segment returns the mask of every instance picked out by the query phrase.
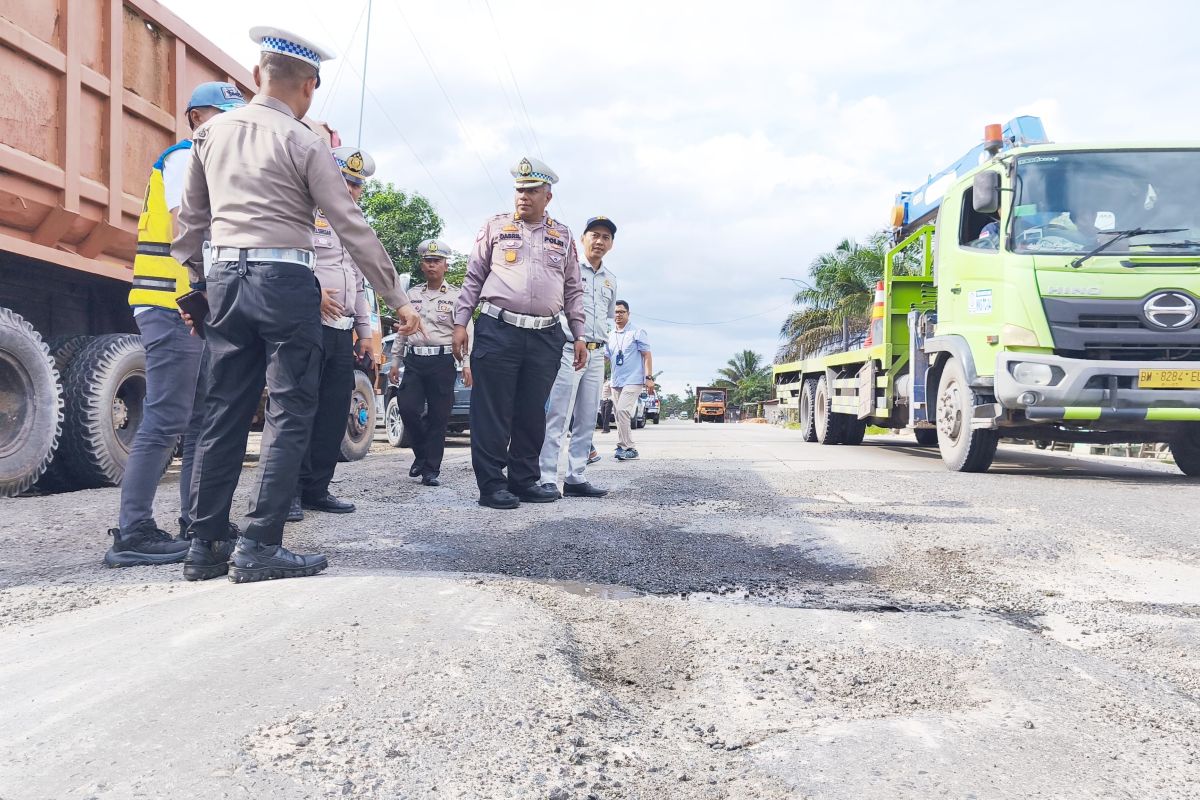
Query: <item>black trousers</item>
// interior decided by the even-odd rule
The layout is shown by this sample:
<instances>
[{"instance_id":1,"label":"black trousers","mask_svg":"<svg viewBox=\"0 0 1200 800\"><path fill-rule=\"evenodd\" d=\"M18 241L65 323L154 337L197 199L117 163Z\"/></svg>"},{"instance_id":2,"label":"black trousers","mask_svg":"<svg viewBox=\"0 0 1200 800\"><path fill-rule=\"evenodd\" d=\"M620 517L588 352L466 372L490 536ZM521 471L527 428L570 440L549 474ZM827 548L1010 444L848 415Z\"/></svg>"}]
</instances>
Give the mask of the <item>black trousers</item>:
<instances>
[{"instance_id":1,"label":"black trousers","mask_svg":"<svg viewBox=\"0 0 1200 800\"><path fill-rule=\"evenodd\" d=\"M485 315L480 315L475 325L475 339L471 356L473 380L470 417L472 462L480 494L490 494L505 489L522 490L536 484L540 476L539 457L545 435L545 406L558 371L566 338L559 325L540 330L520 329Z\"/></svg>"},{"instance_id":2,"label":"black trousers","mask_svg":"<svg viewBox=\"0 0 1200 800\"><path fill-rule=\"evenodd\" d=\"M259 464L245 536L265 544L281 544L283 527L309 437L316 404L322 354L319 287L312 271L297 264L218 262L210 271L206 284L210 311L205 323L210 360L209 381L203 428L196 445L193 469L192 537L209 540L229 539L229 514L245 454L249 427L265 384L269 393Z\"/></svg>"},{"instance_id":3,"label":"black trousers","mask_svg":"<svg viewBox=\"0 0 1200 800\"><path fill-rule=\"evenodd\" d=\"M410 353L404 359L405 367L403 380L397 395L398 410L410 437L415 461L423 466L422 475L436 475L440 473L444 452L447 426L454 400L454 386L458 375L453 355L421 356Z\"/></svg>"},{"instance_id":4,"label":"black trousers","mask_svg":"<svg viewBox=\"0 0 1200 800\"><path fill-rule=\"evenodd\" d=\"M337 329L322 325L324 351L315 416L313 420L310 441L301 466L297 494L308 500L319 500L328 495L329 484L333 477L347 426L347 417L354 385L353 331Z\"/></svg>"},{"instance_id":5,"label":"black trousers","mask_svg":"<svg viewBox=\"0 0 1200 800\"><path fill-rule=\"evenodd\" d=\"M600 415L602 422L602 428L604 433L610 432L610 419L613 413L613 400L603 400L600 409Z\"/></svg>"}]
</instances>

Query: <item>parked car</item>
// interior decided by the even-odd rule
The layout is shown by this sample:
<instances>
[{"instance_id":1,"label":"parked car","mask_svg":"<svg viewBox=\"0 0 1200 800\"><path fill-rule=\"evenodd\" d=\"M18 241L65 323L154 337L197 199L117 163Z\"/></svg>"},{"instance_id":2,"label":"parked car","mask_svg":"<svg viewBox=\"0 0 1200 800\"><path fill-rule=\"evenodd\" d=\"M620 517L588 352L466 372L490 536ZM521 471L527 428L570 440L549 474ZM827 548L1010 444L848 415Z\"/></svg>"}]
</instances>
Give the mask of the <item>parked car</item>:
<instances>
[{"instance_id":1,"label":"parked car","mask_svg":"<svg viewBox=\"0 0 1200 800\"><path fill-rule=\"evenodd\" d=\"M383 408L379 416L383 423L389 443L394 447L410 447L411 443L398 410L397 392L404 375L404 365L401 361L400 373L396 382L389 381L382 394L378 399ZM470 398L471 389L463 383L461 371L459 368L454 389L454 400L448 424L448 432L452 434L461 434L469 430ZM385 379L389 371L392 358L392 348L396 338L394 333L383 338L384 367L383 372Z\"/></svg>"},{"instance_id":2,"label":"parked car","mask_svg":"<svg viewBox=\"0 0 1200 800\"><path fill-rule=\"evenodd\" d=\"M660 421L660 400L658 394L649 394L644 391L641 395L645 408L645 419L652 421L656 426Z\"/></svg>"},{"instance_id":3,"label":"parked car","mask_svg":"<svg viewBox=\"0 0 1200 800\"><path fill-rule=\"evenodd\" d=\"M646 423L646 407L645 403L646 393L643 392L637 402L631 423L631 427L635 429L644 428ZM609 413L609 421L610 425L616 425L615 408L615 403ZM603 418L598 410L597 417L597 428L603 428Z\"/></svg>"}]
</instances>

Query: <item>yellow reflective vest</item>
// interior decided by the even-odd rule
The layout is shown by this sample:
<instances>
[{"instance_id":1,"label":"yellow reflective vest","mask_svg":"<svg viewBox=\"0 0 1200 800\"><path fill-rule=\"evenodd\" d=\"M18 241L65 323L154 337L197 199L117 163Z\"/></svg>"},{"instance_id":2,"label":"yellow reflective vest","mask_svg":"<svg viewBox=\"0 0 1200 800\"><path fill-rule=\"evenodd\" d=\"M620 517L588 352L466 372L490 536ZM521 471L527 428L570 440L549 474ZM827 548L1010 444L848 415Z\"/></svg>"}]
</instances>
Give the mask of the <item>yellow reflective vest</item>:
<instances>
[{"instance_id":1,"label":"yellow reflective vest","mask_svg":"<svg viewBox=\"0 0 1200 800\"><path fill-rule=\"evenodd\" d=\"M139 222L137 251L135 256L132 286L128 300L130 306L156 306L177 310L176 298L190 291L190 277L186 268L170 256L170 251L174 233L174 223L166 203L163 170L166 158L176 150L191 148L192 142L189 138L174 145L163 152L153 166Z\"/></svg>"}]
</instances>

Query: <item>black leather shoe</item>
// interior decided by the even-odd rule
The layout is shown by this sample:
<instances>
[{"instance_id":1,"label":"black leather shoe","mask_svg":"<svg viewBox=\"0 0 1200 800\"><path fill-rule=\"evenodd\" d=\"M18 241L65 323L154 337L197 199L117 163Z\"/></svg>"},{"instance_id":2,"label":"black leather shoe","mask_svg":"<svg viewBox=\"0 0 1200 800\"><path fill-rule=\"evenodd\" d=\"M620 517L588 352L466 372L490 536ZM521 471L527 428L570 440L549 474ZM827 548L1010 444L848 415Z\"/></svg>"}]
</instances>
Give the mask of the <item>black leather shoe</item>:
<instances>
[{"instance_id":1,"label":"black leather shoe","mask_svg":"<svg viewBox=\"0 0 1200 800\"><path fill-rule=\"evenodd\" d=\"M408 473L410 477L420 477L424 469L424 462L420 460L415 460L411 466Z\"/></svg>"},{"instance_id":2,"label":"black leather shoe","mask_svg":"<svg viewBox=\"0 0 1200 800\"><path fill-rule=\"evenodd\" d=\"M441 485L437 473L431 473L422 476L422 485L435 487Z\"/></svg>"},{"instance_id":3,"label":"black leather shoe","mask_svg":"<svg viewBox=\"0 0 1200 800\"><path fill-rule=\"evenodd\" d=\"M229 560L235 544L232 540L219 540L213 541L193 538L183 563L183 575L185 579L191 581L212 579L226 574L229 569Z\"/></svg>"},{"instance_id":4,"label":"black leather shoe","mask_svg":"<svg viewBox=\"0 0 1200 800\"><path fill-rule=\"evenodd\" d=\"M352 503L341 500L329 494L323 497L315 500L302 498L301 503L304 509L320 511L331 513L350 513L356 511L356 506Z\"/></svg>"},{"instance_id":5,"label":"black leather shoe","mask_svg":"<svg viewBox=\"0 0 1200 800\"><path fill-rule=\"evenodd\" d=\"M494 493L481 495L478 501L479 505L497 509L516 509L520 504L519 498L510 491L503 489Z\"/></svg>"},{"instance_id":6,"label":"black leather shoe","mask_svg":"<svg viewBox=\"0 0 1200 800\"><path fill-rule=\"evenodd\" d=\"M148 521L126 532L113 528L108 531L113 538L113 543L104 556L104 563L111 567L119 567L181 563L187 554L189 545L187 541L177 540Z\"/></svg>"},{"instance_id":7,"label":"black leather shoe","mask_svg":"<svg viewBox=\"0 0 1200 800\"><path fill-rule=\"evenodd\" d=\"M591 497L595 498L607 496L608 490L597 487L587 482L577 484L572 484L568 483L564 484L563 493L563 497Z\"/></svg>"},{"instance_id":8,"label":"black leather shoe","mask_svg":"<svg viewBox=\"0 0 1200 800\"><path fill-rule=\"evenodd\" d=\"M552 484L544 484L542 485L534 485L520 490L515 493L521 502L538 503L546 503L553 502L561 497L556 487Z\"/></svg>"},{"instance_id":9,"label":"black leather shoe","mask_svg":"<svg viewBox=\"0 0 1200 800\"><path fill-rule=\"evenodd\" d=\"M304 514L302 508L301 498L297 496L292 499L289 510L285 519L286 522L297 522L304 520Z\"/></svg>"},{"instance_id":10,"label":"black leather shoe","mask_svg":"<svg viewBox=\"0 0 1200 800\"><path fill-rule=\"evenodd\" d=\"M315 575L328 567L327 557L319 554L303 555L292 553L281 545L264 545L242 536L234 549L229 566L229 578L232 582L241 583L275 579L310 576Z\"/></svg>"}]
</instances>

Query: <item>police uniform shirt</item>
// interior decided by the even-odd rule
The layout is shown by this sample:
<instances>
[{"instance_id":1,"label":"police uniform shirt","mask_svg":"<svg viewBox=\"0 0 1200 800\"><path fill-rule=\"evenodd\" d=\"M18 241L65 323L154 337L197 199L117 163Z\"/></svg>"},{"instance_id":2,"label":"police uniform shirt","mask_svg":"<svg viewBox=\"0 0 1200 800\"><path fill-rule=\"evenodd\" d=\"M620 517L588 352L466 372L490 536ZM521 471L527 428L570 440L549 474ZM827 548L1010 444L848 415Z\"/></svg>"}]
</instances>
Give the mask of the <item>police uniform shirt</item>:
<instances>
[{"instance_id":1,"label":"police uniform shirt","mask_svg":"<svg viewBox=\"0 0 1200 800\"><path fill-rule=\"evenodd\" d=\"M365 288L365 280L326 217L319 209L314 219L312 242L316 258L315 274L322 290L333 290L332 299L341 305L346 315L353 317L353 328L360 339L370 339L373 334L370 318L370 309ZM323 317L323 324L329 322Z\"/></svg>"},{"instance_id":2,"label":"police uniform shirt","mask_svg":"<svg viewBox=\"0 0 1200 800\"><path fill-rule=\"evenodd\" d=\"M315 210L320 207L361 271L393 309L409 304L392 262L345 187L345 182L326 142L301 122L284 102L260 93L243 107L216 116L195 130L172 255L199 278L203 272L202 244L211 232L212 247L313 249L312 233Z\"/></svg>"},{"instance_id":3,"label":"police uniform shirt","mask_svg":"<svg viewBox=\"0 0 1200 800\"><path fill-rule=\"evenodd\" d=\"M448 346L453 344L454 318L454 310L462 290L454 285L444 282L438 290L431 290L427 283L410 288L408 294L413 308L422 318L423 330L407 336L398 334L393 345L395 355L394 362L400 363L404 345L421 346ZM473 320L467 323L469 340L473 339Z\"/></svg>"},{"instance_id":4,"label":"police uniform shirt","mask_svg":"<svg viewBox=\"0 0 1200 800\"><path fill-rule=\"evenodd\" d=\"M607 341L611 321L615 320L616 292L616 278L602 264L598 270L594 270L589 262L583 261L580 266L583 308L585 317L583 335L584 339L590 342L603 343Z\"/></svg>"},{"instance_id":5,"label":"police uniform shirt","mask_svg":"<svg viewBox=\"0 0 1200 800\"><path fill-rule=\"evenodd\" d=\"M465 325L480 301L486 301L513 313L538 316L553 316L565 311L572 340L584 336L584 321L580 269L572 234L566 226L547 216L535 223L526 223L512 212L490 218L480 231L468 260L467 275L454 313L455 323Z\"/></svg>"}]
</instances>

